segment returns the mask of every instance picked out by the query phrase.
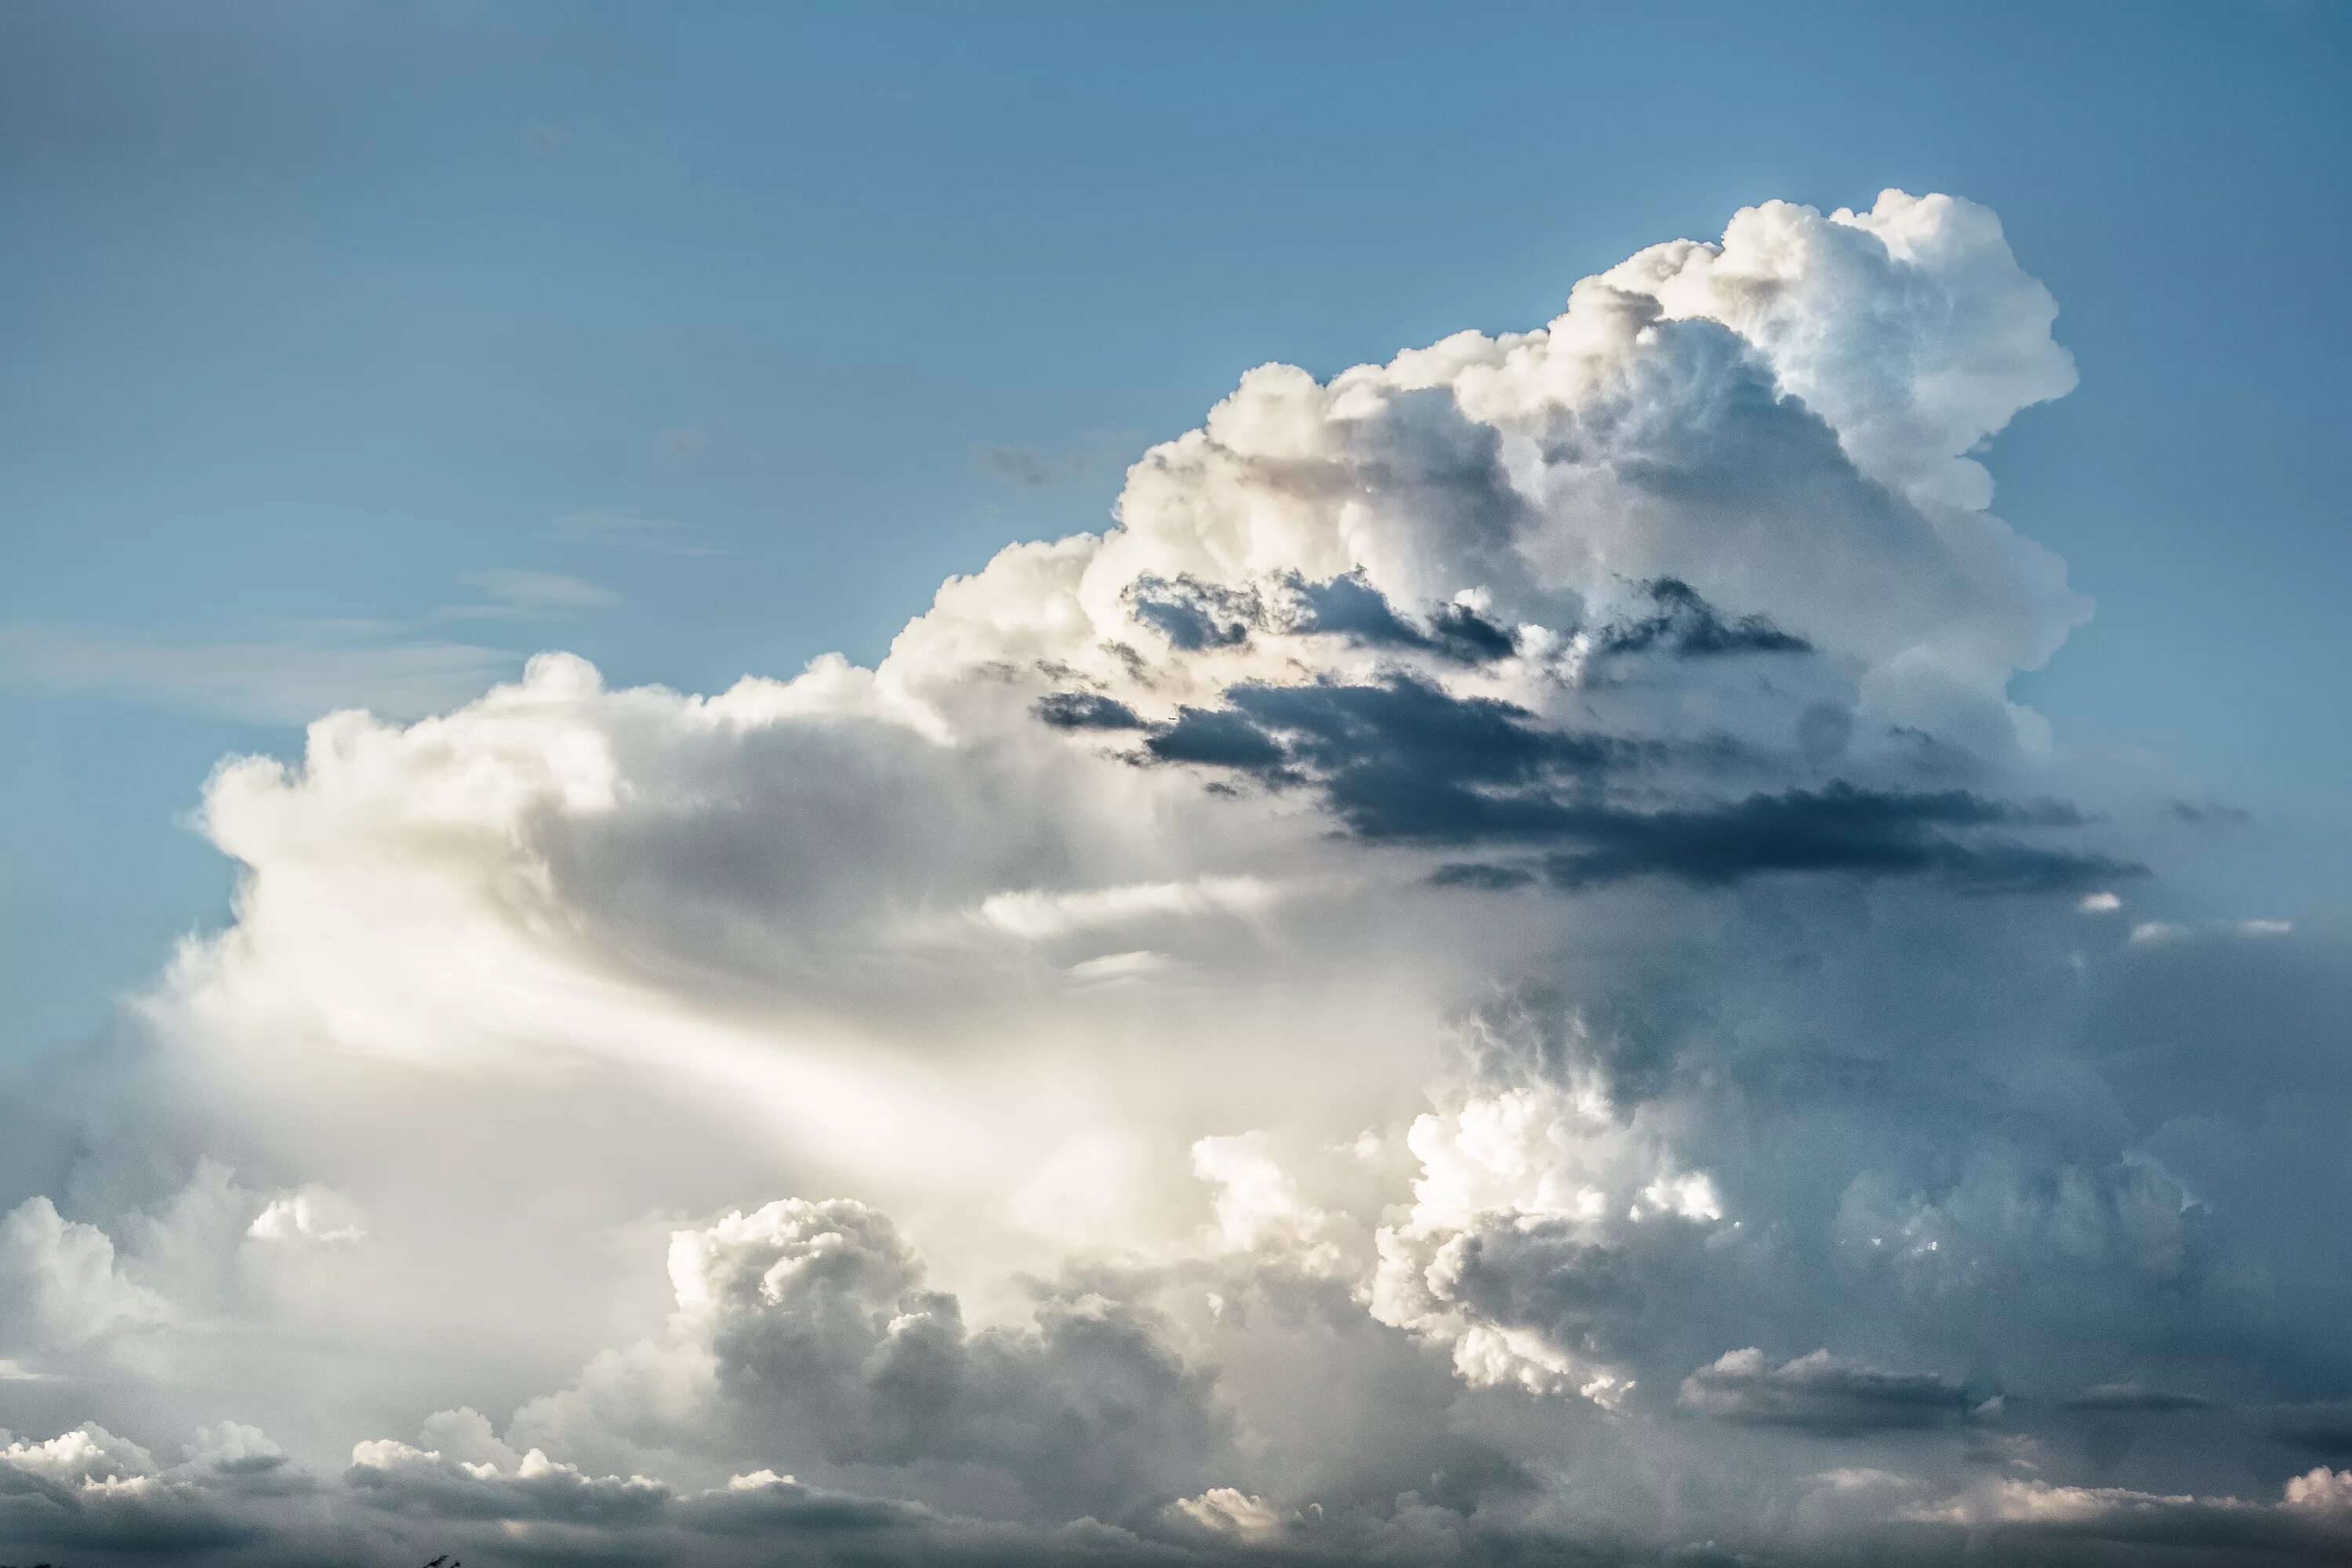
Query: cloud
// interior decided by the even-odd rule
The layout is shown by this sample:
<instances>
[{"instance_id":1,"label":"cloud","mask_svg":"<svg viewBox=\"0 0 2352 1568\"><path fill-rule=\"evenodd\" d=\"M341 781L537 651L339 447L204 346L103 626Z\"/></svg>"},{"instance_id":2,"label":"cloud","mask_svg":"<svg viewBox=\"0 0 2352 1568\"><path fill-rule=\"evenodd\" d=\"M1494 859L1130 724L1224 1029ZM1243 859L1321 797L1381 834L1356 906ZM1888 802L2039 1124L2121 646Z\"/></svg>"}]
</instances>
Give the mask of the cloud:
<instances>
[{"instance_id":1,"label":"cloud","mask_svg":"<svg viewBox=\"0 0 2352 1568\"><path fill-rule=\"evenodd\" d=\"M655 437L655 446L661 455L670 461L683 463L696 461L709 457L719 445L719 437L709 430L695 426L681 426L662 428Z\"/></svg>"},{"instance_id":2,"label":"cloud","mask_svg":"<svg viewBox=\"0 0 2352 1568\"><path fill-rule=\"evenodd\" d=\"M988 443L974 443L970 450L972 466L985 476L1024 489L1044 489L1061 482L1068 472L1067 461L1057 459L1029 447Z\"/></svg>"},{"instance_id":3,"label":"cloud","mask_svg":"<svg viewBox=\"0 0 2352 1568\"><path fill-rule=\"evenodd\" d=\"M1183 882L1137 884L1059 893L1024 889L995 894L981 901L973 913L978 922L993 931L1025 942L1047 942L1084 932L1126 929L1163 920L1192 920L1216 915L1249 919L1266 910L1280 896L1279 889L1257 879L1244 877L1199 879Z\"/></svg>"},{"instance_id":4,"label":"cloud","mask_svg":"<svg viewBox=\"0 0 2352 1568\"><path fill-rule=\"evenodd\" d=\"M2321 1467L2289 1480L2284 1490L2284 1506L2316 1516L2352 1522L2352 1470L2336 1471Z\"/></svg>"},{"instance_id":5,"label":"cloud","mask_svg":"<svg viewBox=\"0 0 2352 1568\"><path fill-rule=\"evenodd\" d=\"M2140 874L2146 869L2100 855L2038 847L2002 835L1972 833L1990 825L2072 827L2081 819L2067 808L1984 800L1961 790L1927 793L1868 793L1840 782L1821 790L1753 795L1714 810L1569 815L1562 836L1580 847L1549 858L1546 869L1555 880L1570 886L1644 874L1672 874L1697 883L1720 883L1767 872L1839 871L1881 875L1928 875L1986 889L2061 890L2092 880Z\"/></svg>"},{"instance_id":6,"label":"cloud","mask_svg":"<svg viewBox=\"0 0 2352 1568\"><path fill-rule=\"evenodd\" d=\"M1173 1519L1209 1533L1251 1543L1269 1542L1280 1539L1297 1520L1297 1516L1262 1499L1230 1488L1214 1488L1194 1498L1180 1499L1167 1507Z\"/></svg>"},{"instance_id":7,"label":"cloud","mask_svg":"<svg viewBox=\"0 0 2352 1568\"><path fill-rule=\"evenodd\" d=\"M1097 730L1118 731L1140 729L1143 723L1132 708L1115 699L1097 693L1079 691L1056 691L1039 699L1034 710L1039 719L1049 724L1065 730Z\"/></svg>"},{"instance_id":8,"label":"cloud","mask_svg":"<svg viewBox=\"0 0 2352 1568\"><path fill-rule=\"evenodd\" d=\"M1021 490L1038 491L1076 482L1107 470L1114 471L1129 458L1136 437L1123 433L1104 432L1088 435L1063 451L1053 451L1023 444L975 441L967 448L970 466L982 476Z\"/></svg>"},{"instance_id":9,"label":"cloud","mask_svg":"<svg viewBox=\"0 0 2352 1568\"><path fill-rule=\"evenodd\" d=\"M1175 720L1145 736L1150 759L1236 770L1272 788L1310 782L1357 834L1454 844L1564 845L1542 863L1550 880L1569 888L1655 874L1707 885L1777 871L1939 877L1973 887L2056 890L2145 870L2100 854L2039 847L1989 827L2080 827L2082 816L2061 804L1990 801L1965 791L1869 791L1838 780L1819 790L1792 790L1682 809L1637 810L1604 804L1601 787L1611 773L1633 772L1643 751L1637 742L1538 729L1527 710L1488 698L1454 698L1430 685L1399 675L1375 686L1234 687L1224 710L1181 709ZM1452 869L1455 885L1475 885L1478 874ZM1073 727L1058 709L1049 721Z\"/></svg>"},{"instance_id":10,"label":"cloud","mask_svg":"<svg viewBox=\"0 0 2352 1568\"><path fill-rule=\"evenodd\" d=\"M2153 758L2072 745L2011 691L2089 613L2056 559L1988 511L1983 446L2016 411L2072 384L2048 300L1979 207L1891 192L1860 214L1769 204L1576 285L1561 315L1529 332L1459 335L1325 379L1271 364L1134 465L1103 531L1014 545L946 583L871 668L835 656L708 694L614 687L569 654L415 714L341 712L310 725L298 756L230 759L205 784L199 824L239 874L230 920L188 938L108 1037L16 1085L0 1113L0 1316L19 1402L60 1439L18 1445L3 1534L77 1560L230 1538L258 1562L1117 1563L2085 1561L2164 1538L2188 1561L2340 1556L2332 1414L2352 1390L2329 1220L2352 1202L2337 1148L2352 1094L2340 1047L2352 932L2329 914L2134 931L2094 914L2197 846L2196 789ZM503 614L593 608L587 578L488 577ZM678 530L613 517L559 525L566 542L680 550Z\"/></svg>"},{"instance_id":11,"label":"cloud","mask_svg":"<svg viewBox=\"0 0 2352 1568\"><path fill-rule=\"evenodd\" d=\"M396 718L439 711L478 693L517 666L520 656L494 648L448 641L361 644L320 639L178 646L117 639L19 624L0 628L0 684L61 692L100 692L254 722L299 724L339 708L362 707Z\"/></svg>"},{"instance_id":12,"label":"cloud","mask_svg":"<svg viewBox=\"0 0 2352 1568\"><path fill-rule=\"evenodd\" d=\"M253 1239L289 1245L340 1245L358 1242L367 1238L362 1218L351 1200L329 1188L314 1184L290 1194L270 1200L247 1228L246 1236Z\"/></svg>"},{"instance_id":13,"label":"cloud","mask_svg":"<svg viewBox=\"0 0 2352 1568\"><path fill-rule=\"evenodd\" d=\"M91 1422L47 1441L12 1441L0 1430L0 1536L13 1546L53 1543L76 1552L120 1553L131 1562L179 1559L213 1550L266 1543L273 1532L266 1509L308 1490L307 1479L278 1474L283 1458L259 1432L223 1423L187 1444L185 1463L162 1468L148 1450Z\"/></svg>"},{"instance_id":14,"label":"cloud","mask_svg":"<svg viewBox=\"0 0 2352 1568\"><path fill-rule=\"evenodd\" d=\"M423 1512L436 1518L544 1521L609 1526L649 1521L662 1512L674 1496L671 1488L642 1477L589 1477L574 1467L554 1463L536 1448L524 1454L509 1474L487 1464L468 1464L394 1441L377 1440L356 1444L345 1481L376 1507L397 1511Z\"/></svg>"},{"instance_id":15,"label":"cloud","mask_svg":"<svg viewBox=\"0 0 2352 1568\"><path fill-rule=\"evenodd\" d=\"M2340 1478L2323 1468L2287 1481L2282 1501L2263 1504L2231 1496L2152 1493L2126 1488L2060 1486L2034 1479L2012 1479L1916 1512L1917 1519L1964 1525L1971 1536L1993 1549L2058 1562L2109 1560L2084 1554L2090 1545L2116 1544L2217 1562L2257 1560L2320 1562L2342 1552L2348 1540L2338 1504Z\"/></svg>"},{"instance_id":16,"label":"cloud","mask_svg":"<svg viewBox=\"0 0 2352 1568\"><path fill-rule=\"evenodd\" d=\"M2103 1384L2062 1401L2064 1408L2081 1411L2143 1412L2161 1414L2214 1408L2214 1401L2195 1395L2147 1388L2133 1383Z\"/></svg>"},{"instance_id":17,"label":"cloud","mask_svg":"<svg viewBox=\"0 0 2352 1568\"><path fill-rule=\"evenodd\" d=\"M1425 628L1413 625L1359 575L1344 575L1318 584L1294 579L1286 585L1297 599L1291 610L1292 630L1344 637L1362 646L1439 652L1467 664L1507 657L1517 650L1514 633L1486 619L1474 605L1456 603L1432 607Z\"/></svg>"},{"instance_id":18,"label":"cloud","mask_svg":"<svg viewBox=\"0 0 2352 1568\"><path fill-rule=\"evenodd\" d=\"M1034 1327L967 1330L955 1296L924 1288L922 1269L887 1217L856 1203L786 1200L673 1237L670 1263L681 1326L713 1355L720 1397L765 1409L817 1435L828 1459L892 1467L945 1458L1003 1468L1034 1499L1073 1513L1120 1509L1213 1461L1224 1437L1208 1400L1209 1381L1162 1345L1152 1316L1091 1292L1049 1296L1038 1304Z\"/></svg>"},{"instance_id":19,"label":"cloud","mask_svg":"<svg viewBox=\"0 0 2352 1568\"><path fill-rule=\"evenodd\" d=\"M1653 613L1604 628L1600 640L1601 650L1609 654L1636 653L1657 647L1685 658L1705 658L1745 654L1804 653L1812 651L1809 642L1776 628L1766 616L1752 614L1727 622L1687 584L1673 578L1660 578L1641 585L1654 605Z\"/></svg>"},{"instance_id":20,"label":"cloud","mask_svg":"<svg viewBox=\"0 0 2352 1568\"><path fill-rule=\"evenodd\" d=\"M2301 1452L2339 1458L2352 1456L2352 1400L2289 1405L2274 1413L2268 1425L2276 1437Z\"/></svg>"},{"instance_id":21,"label":"cloud","mask_svg":"<svg viewBox=\"0 0 2352 1568\"><path fill-rule=\"evenodd\" d=\"M173 1314L169 1302L121 1272L112 1239L96 1226L64 1220L47 1195L26 1199L0 1220L0 1300L9 1304L0 1310L0 1342L15 1352L58 1342L78 1342L165 1321Z\"/></svg>"},{"instance_id":22,"label":"cloud","mask_svg":"<svg viewBox=\"0 0 2352 1568\"><path fill-rule=\"evenodd\" d=\"M1785 1427L1835 1436L1933 1426L1959 1421L1970 1404L1966 1389L1955 1382L1932 1373L1889 1372L1819 1350L1774 1367L1758 1349L1731 1351L1684 1380L1678 1402L1685 1408L1719 1420L1755 1426Z\"/></svg>"},{"instance_id":23,"label":"cloud","mask_svg":"<svg viewBox=\"0 0 2352 1568\"><path fill-rule=\"evenodd\" d=\"M547 537L557 543L595 546L669 555L710 555L721 552L695 540L692 531L677 521L615 510L590 509L565 513L548 525Z\"/></svg>"},{"instance_id":24,"label":"cloud","mask_svg":"<svg viewBox=\"0 0 2352 1568\"><path fill-rule=\"evenodd\" d=\"M1492 698L1455 698L1433 685L1400 674L1373 685L1240 686L1228 691L1229 709L1181 709L1175 720L1147 738L1146 752L1160 762L1201 763L1248 772L1269 785L1312 779L1320 784L1334 812L1363 837L1425 838L1448 842L1538 837L1562 819L1561 795L1607 769L1615 745L1611 739L1547 731L1530 724L1528 710Z\"/></svg>"},{"instance_id":25,"label":"cloud","mask_svg":"<svg viewBox=\"0 0 2352 1568\"><path fill-rule=\"evenodd\" d=\"M618 602L618 595L572 575L541 571L498 569L462 574L458 581L485 594L488 603L447 607L440 614L456 618L541 618L568 616L609 606Z\"/></svg>"},{"instance_id":26,"label":"cloud","mask_svg":"<svg viewBox=\"0 0 2352 1568\"><path fill-rule=\"evenodd\" d=\"M520 653L432 637L426 629L434 620L560 620L613 605L618 595L583 579L557 573L502 569L463 574L459 581L484 595L482 602L447 606L415 622L310 622L271 640L178 645L123 639L66 628L24 624L0 626L0 684L64 693L100 692L253 722L299 725L338 709L360 708L401 720L436 712L467 701L520 667Z\"/></svg>"}]
</instances>

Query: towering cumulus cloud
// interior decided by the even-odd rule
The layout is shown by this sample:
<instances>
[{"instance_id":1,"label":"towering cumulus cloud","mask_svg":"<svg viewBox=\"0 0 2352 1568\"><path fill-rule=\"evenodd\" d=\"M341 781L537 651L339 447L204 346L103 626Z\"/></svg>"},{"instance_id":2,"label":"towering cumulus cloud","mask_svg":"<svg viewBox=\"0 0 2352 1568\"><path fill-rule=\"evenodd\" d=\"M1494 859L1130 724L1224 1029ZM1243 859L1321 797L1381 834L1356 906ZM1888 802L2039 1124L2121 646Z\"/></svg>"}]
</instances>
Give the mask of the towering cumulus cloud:
<instances>
[{"instance_id":1,"label":"towering cumulus cloud","mask_svg":"<svg viewBox=\"0 0 2352 1568\"><path fill-rule=\"evenodd\" d=\"M833 658L709 696L617 689L561 653L459 710L402 727L352 711L319 720L299 763L233 759L205 786L202 826L242 869L233 923L185 945L111 1037L24 1087L0 1144L0 1537L18 1557L111 1563L1218 1563L2336 1562L2352 1552L2352 1271L2345 926L2162 926L2130 906L2216 814L2152 758L2064 745L2007 690L2089 614L2054 557L1994 517L1980 452L2019 410L2072 387L2052 303L1981 207L1890 191L1863 214L1769 204L1578 283L1549 327L1495 339L1468 332L1331 377L1258 367L1194 429L1140 456L1106 532L1014 546L941 590L871 670Z\"/></svg>"}]
</instances>

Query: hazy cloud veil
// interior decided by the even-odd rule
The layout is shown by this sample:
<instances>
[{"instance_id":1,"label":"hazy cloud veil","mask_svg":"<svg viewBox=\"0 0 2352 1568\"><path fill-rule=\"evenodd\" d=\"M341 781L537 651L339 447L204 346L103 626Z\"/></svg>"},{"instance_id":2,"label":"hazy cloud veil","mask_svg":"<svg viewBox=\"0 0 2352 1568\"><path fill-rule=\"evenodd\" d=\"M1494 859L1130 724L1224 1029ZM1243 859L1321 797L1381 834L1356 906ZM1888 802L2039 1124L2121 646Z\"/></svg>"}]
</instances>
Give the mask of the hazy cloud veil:
<instances>
[{"instance_id":1,"label":"hazy cloud veil","mask_svg":"<svg viewBox=\"0 0 2352 1568\"><path fill-rule=\"evenodd\" d=\"M942 588L872 670L833 658L708 696L616 689L562 653L469 704L405 726L348 711L312 724L300 764L232 759L205 788L204 829L244 870L233 924L185 945L111 1039L22 1086L0 1142L0 1542L78 1563L1080 1563L2340 1562L2352 1545L2352 1250L2342 1246L2352 930L2276 923L2177 929L2134 916L2134 889L2195 845L2212 809L2156 759L2070 746L2006 693L2089 614L2055 557L1996 518L1979 452L2019 410L2074 385L2050 300L1980 206L1889 191L1862 214L1769 204L1578 283L1549 326L1495 339L1466 332L1320 382L1272 364L1129 470L1114 528L1005 552Z\"/></svg>"}]
</instances>

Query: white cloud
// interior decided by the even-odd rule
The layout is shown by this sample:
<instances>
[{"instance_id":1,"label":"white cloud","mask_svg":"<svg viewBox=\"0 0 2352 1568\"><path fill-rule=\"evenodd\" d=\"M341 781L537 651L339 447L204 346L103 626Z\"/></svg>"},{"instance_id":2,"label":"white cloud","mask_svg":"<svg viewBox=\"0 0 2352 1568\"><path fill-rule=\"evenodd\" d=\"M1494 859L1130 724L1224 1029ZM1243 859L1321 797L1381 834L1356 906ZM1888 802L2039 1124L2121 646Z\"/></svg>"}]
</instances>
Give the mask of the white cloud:
<instances>
[{"instance_id":1,"label":"white cloud","mask_svg":"<svg viewBox=\"0 0 2352 1568\"><path fill-rule=\"evenodd\" d=\"M120 1331L160 1325L173 1316L168 1301L122 1273L111 1237L93 1225L65 1220L47 1196L26 1199L0 1220L0 1331L12 1350L80 1343Z\"/></svg>"},{"instance_id":2,"label":"white cloud","mask_svg":"<svg viewBox=\"0 0 2352 1568\"><path fill-rule=\"evenodd\" d=\"M592 545L670 555L714 555L721 552L696 541L692 531L677 521L607 509L588 509L563 514L548 526L548 537L560 543Z\"/></svg>"},{"instance_id":3,"label":"white cloud","mask_svg":"<svg viewBox=\"0 0 2352 1568\"><path fill-rule=\"evenodd\" d=\"M253 1220L245 1234L253 1239L279 1244L338 1245L365 1240L366 1229L356 1206L346 1196L314 1183L286 1196L272 1199Z\"/></svg>"},{"instance_id":4,"label":"white cloud","mask_svg":"<svg viewBox=\"0 0 2352 1568\"><path fill-rule=\"evenodd\" d=\"M1127 928L1160 920L1192 920L1220 915L1248 918L1263 910L1278 896L1276 889L1250 877L1220 877L1188 881L1129 885L1059 893L1030 889L992 894L979 904L974 918L990 930L1025 942L1047 942L1084 932Z\"/></svg>"},{"instance_id":5,"label":"white cloud","mask_svg":"<svg viewBox=\"0 0 2352 1568\"><path fill-rule=\"evenodd\" d=\"M52 1483L86 1486L112 1483L151 1476L157 1472L153 1458L144 1449L88 1422L80 1427L41 1443L14 1442L0 1449L0 1467Z\"/></svg>"},{"instance_id":6,"label":"white cloud","mask_svg":"<svg viewBox=\"0 0 2352 1568\"><path fill-rule=\"evenodd\" d=\"M397 718L429 714L475 696L517 667L520 656L492 647L445 641L351 643L324 639L175 645L142 642L22 624L0 627L0 683L34 689L114 694L177 708L258 722L299 724L335 709L358 707Z\"/></svg>"},{"instance_id":7,"label":"white cloud","mask_svg":"<svg viewBox=\"0 0 2352 1568\"><path fill-rule=\"evenodd\" d=\"M2160 1413L2188 1432L2352 1379L2334 1331L2346 1267L2309 1222L2352 1201L2329 1156L2351 1089L2333 1041L2350 942L2326 921L2170 928L2082 920L2189 839L2179 784L2148 760L2072 752L2007 690L2088 613L2055 559L1990 515L1981 443L2073 378L2043 293L1979 207L1891 193L1862 215L1771 205L1580 283L1548 327L1455 337L1329 378L1261 366L1191 431L1141 457L1106 532L1015 546L941 589L870 670L835 657L707 696L614 688L567 654L416 721L344 711L310 725L299 760L232 759L207 784L202 826L241 870L234 921L187 941L117 1048L72 1063L10 1115L0 1352L142 1440L204 1426L173 1471L99 1428L8 1453L58 1489L78 1558L107 1486L176 1500L152 1527L653 1562L1224 1562L1272 1548L1307 1561L1473 1563L1507 1550L1876 1560L1978 1532L2246 1520L2305 1555L2334 1472L2273 1504L2229 1504L2235 1439L2109 1453L2084 1394L2106 1385L2228 1390ZM505 573L478 584L507 613L572 613L604 602L584 578ZM580 518L563 539L683 549L664 525ZM1970 1454L2044 1467L1987 1479Z\"/></svg>"},{"instance_id":8,"label":"white cloud","mask_svg":"<svg viewBox=\"0 0 2352 1568\"><path fill-rule=\"evenodd\" d=\"M1277 1541L1296 1521L1297 1516L1261 1498L1229 1488L1215 1488L1192 1498L1180 1499L1169 1505L1169 1512L1176 1519L1208 1531L1254 1544Z\"/></svg>"},{"instance_id":9,"label":"white cloud","mask_svg":"<svg viewBox=\"0 0 2352 1568\"><path fill-rule=\"evenodd\" d=\"M487 603L448 607L440 612L446 618L536 618L564 617L607 607L620 601L612 591L572 575L545 571L502 568L462 573L459 582L484 594Z\"/></svg>"},{"instance_id":10,"label":"white cloud","mask_svg":"<svg viewBox=\"0 0 2352 1568\"><path fill-rule=\"evenodd\" d=\"M2337 1471L2321 1466L2288 1480L2284 1491L2284 1506L2352 1523L2352 1470Z\"/></svg>"}]
</instances>

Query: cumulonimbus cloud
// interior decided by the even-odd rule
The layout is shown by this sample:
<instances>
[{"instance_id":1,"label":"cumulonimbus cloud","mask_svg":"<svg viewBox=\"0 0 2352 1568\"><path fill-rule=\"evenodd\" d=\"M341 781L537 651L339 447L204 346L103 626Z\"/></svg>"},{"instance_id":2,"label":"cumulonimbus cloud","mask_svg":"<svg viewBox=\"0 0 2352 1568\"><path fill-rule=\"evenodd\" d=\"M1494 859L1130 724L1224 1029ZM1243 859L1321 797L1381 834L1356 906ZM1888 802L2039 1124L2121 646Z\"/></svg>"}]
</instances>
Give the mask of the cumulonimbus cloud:
<instances>
[{"instance_id":1,"label":"cumulonimbus cloud","mask_svg":"<svg viewBox=\"0 0 2352 1568\"><path fill-rule=\"evenodd\" d=\"M2055 557L1993 516L1984 444L2074 377L2042 290L1981 207L1892 192L1859 214L1768 204L1576 284L1561 317L1530 332L1459 335L1330 377L1263 365L1192 430L1141 455L1103 532L1016 546L942 588L872 669L835 658L708 696L617 687L565 654L432 718L323 717L297 761L232 759L205 785L201 826L241 869L234 920L185 943L108 1045L12 1100L0 1166L6 1389L50 1436L0 1439L5 1533L62 1554L248 1552L257 1561L1085 1562L1663 1561L1699 1549L1793 1562L2099 1551L2185 1524L2191 1549L2325 1562L2347 1542L2342 1481L2310 1445L2352 1382L2336 1321L2352 1276L2325 1227L2352 1195L2332 1131L2352 1092L2326 1043L2351 945L2340 926L2200 927L2136 943L2125 907L2214 816L2156 760L2068 747L2007 690L2089 614ZM169 1423L212 1433L164 1464Z\"/></svg>"}]
</instances>

